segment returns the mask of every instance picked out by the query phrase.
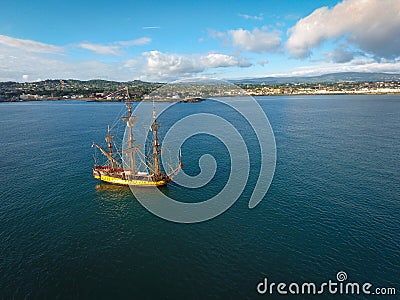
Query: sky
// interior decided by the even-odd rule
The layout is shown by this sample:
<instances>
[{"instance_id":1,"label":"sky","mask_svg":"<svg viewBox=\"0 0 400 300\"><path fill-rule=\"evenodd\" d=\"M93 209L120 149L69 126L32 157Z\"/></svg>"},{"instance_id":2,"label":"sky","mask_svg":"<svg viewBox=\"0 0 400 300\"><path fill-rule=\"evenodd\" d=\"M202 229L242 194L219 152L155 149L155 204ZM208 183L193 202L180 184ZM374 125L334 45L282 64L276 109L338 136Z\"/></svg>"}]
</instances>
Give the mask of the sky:
<instances>
[{"instance_id":1,"label":"sky","mask_svg":"<svg viewBox=\"0 0 400 300\"><path fill-rule=\"evenodd\" d=\"M36 81L48 79L101 79L121 81L141 80L166 82L191 77L200 77L226 79L274 76L307 76L346 71L400 73L400 0L345 0L341 1L273 0L232 1L206 0L195 2L184 0L157 1L149 0L131 1L73 0L65 1L43 0L39 1L3 0L1 4L0 31L0 81Z\"/></svg>"}]
</instances>

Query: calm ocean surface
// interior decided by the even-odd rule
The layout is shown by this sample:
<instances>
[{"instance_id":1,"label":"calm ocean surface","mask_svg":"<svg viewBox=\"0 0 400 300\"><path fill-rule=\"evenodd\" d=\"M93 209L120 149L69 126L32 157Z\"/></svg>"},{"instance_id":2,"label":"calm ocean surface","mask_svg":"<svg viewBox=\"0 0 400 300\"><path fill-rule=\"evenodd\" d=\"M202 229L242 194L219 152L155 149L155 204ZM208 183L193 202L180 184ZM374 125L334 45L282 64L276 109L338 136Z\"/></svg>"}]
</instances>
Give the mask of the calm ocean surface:
<instances>
[{"instance_id":1,"label":"calm ocean surface","mask_svg":"<svg viewBox=\"0 0 400 300\"><path fill-rule=\"evenodd\" d=\"M400 96L382 95L378 96L325 96L259 97L258 102L267 114L276 137L277 163L274 179L264 200L253 210L248 209L248 201L255 183L260 151L251 132L244 121L233 117L236 126L247 139L252 159L252 172L243 194L231 208L217 218L198 224L178 224L166 221L151 214L136 201L129 189L102 184L92 178L93 155L92 142L103 142L106 126L114 121L123 108L123 103L51 102L0 103L0 175L0 299L17 298L100 298L227 299L270 298L258 296L256 285L266 277L271 282L311 282L320 283L335 280L338 271L345 271L350 282L370 282L375 287L396 287L399 295L400 289ZM219 164L216 177L206 189L191 191L171 185L164 191L183 201L204 201L226 183L229 158L223 144L205 135L198 135L184 144L184 170L193 176L199 172L198 158L205 153L213 154ZM191 113L224 110L212 100L199 103L179 103L174 114L176 119ZM160 118L161 124L170 122Z\"/></svg>"}]
</instances>

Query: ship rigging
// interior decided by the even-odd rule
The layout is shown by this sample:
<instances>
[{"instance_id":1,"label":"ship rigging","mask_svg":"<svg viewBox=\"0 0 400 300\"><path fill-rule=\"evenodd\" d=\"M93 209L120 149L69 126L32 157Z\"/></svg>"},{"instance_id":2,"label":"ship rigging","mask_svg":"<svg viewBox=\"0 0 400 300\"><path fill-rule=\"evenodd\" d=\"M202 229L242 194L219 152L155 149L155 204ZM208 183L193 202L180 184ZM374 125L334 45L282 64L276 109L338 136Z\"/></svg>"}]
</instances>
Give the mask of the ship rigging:
<instances>
[{"instance_id":1,"label":"ship rigging","mask_svg":"<svg viewBox=\"0 0 400 300\"><path fill-rule=\"evenodd\" d=\"M127 131L128 135L127 140L127 147L121 151L114 149L114 137L109 126L105 140L107 145L106 149L94 142L91 146L98 149L107 159L106 163L102 165L97 164L97 160L95 156L95 164L92 170L94 178L113 184L135 186L162 186L172 181L174 176L179 172L182 166L181 152L179 150L179 165L171 169L168 174L161 168L160 161L162 151L158 133L161 125L157 122L157 112L153 101L153 116L152 123L150 127L152 141L151 150L147 155L141 151L144 145L135 145L136 141L133 134L133 127L135 126L138 116L132 116L132 104L127 87L111 94L120 93L126 91L127 100L125 104L127 109L127 115L121 118L126 124ZM141 163L145 165L145 171L141 171L135 167L135 159L139 159ZM119 159L117 154L122 154Z\"/></svg>"}]
</instances>

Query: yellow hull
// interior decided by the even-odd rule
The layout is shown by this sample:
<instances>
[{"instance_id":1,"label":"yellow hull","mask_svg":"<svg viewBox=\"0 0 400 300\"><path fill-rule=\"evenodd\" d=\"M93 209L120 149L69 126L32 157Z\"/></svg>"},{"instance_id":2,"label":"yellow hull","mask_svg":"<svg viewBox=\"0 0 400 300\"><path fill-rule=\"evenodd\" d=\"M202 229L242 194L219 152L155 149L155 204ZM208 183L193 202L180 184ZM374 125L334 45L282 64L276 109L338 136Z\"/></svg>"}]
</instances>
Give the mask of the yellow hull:
<instances>
[{"instance_id":1,"label":"yellow hull","mask_svg":"<svg viewBox=\"0 0 400 300\"><path fill-rule=\"evenodd\" d=\"M165 180L155 181L135 180L130 180L118 178L113 177L104 175L94 175L94 178L98 179L102 181L114 184L132 186L161 186L166 185L166 181Z\"/></svg>"}]
</instances>

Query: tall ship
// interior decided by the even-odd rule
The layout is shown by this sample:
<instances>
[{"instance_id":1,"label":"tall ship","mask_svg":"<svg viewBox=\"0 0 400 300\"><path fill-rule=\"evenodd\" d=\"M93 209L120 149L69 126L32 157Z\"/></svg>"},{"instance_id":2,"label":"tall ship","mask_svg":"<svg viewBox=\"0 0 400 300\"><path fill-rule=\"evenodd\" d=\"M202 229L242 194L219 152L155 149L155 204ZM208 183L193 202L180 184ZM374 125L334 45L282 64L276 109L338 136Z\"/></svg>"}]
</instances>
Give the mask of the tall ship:
<instances>
[{"instance_id":1,"label":"tall ship","mask_svg":"<svg viewBox=\"0 0 400 300\"><path fill-rule=\"evenodd\" d=\"M150 152L145 155L143 145L136 145L133 133L133 127L135 126L138 116L132 116L132 104L128 88L116 92L126 91L127 100L125 103L127 110L127 115L120 118L126 123L127 137L127 141L125 149L116 149L114 142L114 137L111 133L110 127L108 127L108 131L105 137L107 147L105 148L93 142L92 146L100 150L101 154L105 156L107 160L105 164L99 165L95 156L95 164L92 170L93 177L107 183L120 185L133 186L163 186L172 181L174 176L180 171L182 164L181 152L179 150L179 164L167 174L161 167L160 163L161 153L161 146L158 135L160 125L157 121L156 110L153 102L153 116L152 123L150 127L152 134L150 135L152 139ZM144 165L144 170L138 170L135 166L135 159L140 159L141 164Z\"/></svg>"}]
</instances>

